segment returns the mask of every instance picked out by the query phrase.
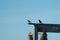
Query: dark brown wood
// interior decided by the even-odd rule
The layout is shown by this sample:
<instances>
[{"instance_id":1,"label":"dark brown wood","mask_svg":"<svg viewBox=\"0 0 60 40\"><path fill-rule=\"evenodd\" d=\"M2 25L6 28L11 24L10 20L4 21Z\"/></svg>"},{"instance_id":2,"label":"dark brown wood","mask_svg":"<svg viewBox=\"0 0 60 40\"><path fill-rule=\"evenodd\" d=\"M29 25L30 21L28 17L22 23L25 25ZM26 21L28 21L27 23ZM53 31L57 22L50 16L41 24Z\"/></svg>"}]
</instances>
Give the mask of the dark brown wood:
<instances>
[{"instance_id":1,"label":"dark brown wood","mask_svg":"<svg viewBox=\"0 0 60 40\"><path fill-rule=\"evenodd\" d=\"M46 24L34 23L28 23L37 27L38 32L43 32L45 30L47 32L55 32L60 33L60 24Z\"/></svg>"}]
</instances>

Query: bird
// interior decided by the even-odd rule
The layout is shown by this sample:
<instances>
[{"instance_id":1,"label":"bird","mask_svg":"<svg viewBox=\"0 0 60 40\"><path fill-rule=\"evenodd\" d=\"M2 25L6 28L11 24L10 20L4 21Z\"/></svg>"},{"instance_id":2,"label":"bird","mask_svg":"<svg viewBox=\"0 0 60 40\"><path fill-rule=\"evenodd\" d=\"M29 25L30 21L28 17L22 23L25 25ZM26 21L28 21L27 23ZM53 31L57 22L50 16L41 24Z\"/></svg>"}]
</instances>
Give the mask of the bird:
<instances>
[{"instance_id":1,"label":"bird","mask_svg":"<svg viewBox=\"0 0 60 40\"><path fill-rule=\"evenodd\" d=\"M32 23L30 22L32 21L28 20L27 19L28 23Z\"/></svg>"},{"instance_id":2,"label":"bird","mask_svg":"<svg viewBox=\"0 0 60 40\"><path fill-rule=\"evenodd\" d=\"M39 19L39 23L42 23L41 19L40 21Z\"/></svg>"}]
</instances>

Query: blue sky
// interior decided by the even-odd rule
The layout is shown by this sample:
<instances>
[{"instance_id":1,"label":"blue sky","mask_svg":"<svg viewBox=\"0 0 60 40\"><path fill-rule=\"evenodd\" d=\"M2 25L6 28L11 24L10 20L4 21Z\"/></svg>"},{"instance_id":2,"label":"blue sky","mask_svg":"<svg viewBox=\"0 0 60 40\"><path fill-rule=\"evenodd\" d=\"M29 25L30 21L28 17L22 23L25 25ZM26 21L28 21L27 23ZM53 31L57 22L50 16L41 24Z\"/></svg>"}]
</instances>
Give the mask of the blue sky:
<instances>
[{"instance_id":1,"label":"blue sky","mask_svg":"<svg viewBox=\"0 0 60 40\"><path fill-rule=\"evenodd\" d=\"M28 40L28 34L29 32L33 32L34 30L33 26L28 25L27 23L27 19L31 20L33 22L38 22L38 19L42 20L43 23L49 23L60 24L60 0L0 0L0 40ZM51 40L60 40L60 34L58 33L48 33L48 39Z\"/></svg>"}]
</instances>

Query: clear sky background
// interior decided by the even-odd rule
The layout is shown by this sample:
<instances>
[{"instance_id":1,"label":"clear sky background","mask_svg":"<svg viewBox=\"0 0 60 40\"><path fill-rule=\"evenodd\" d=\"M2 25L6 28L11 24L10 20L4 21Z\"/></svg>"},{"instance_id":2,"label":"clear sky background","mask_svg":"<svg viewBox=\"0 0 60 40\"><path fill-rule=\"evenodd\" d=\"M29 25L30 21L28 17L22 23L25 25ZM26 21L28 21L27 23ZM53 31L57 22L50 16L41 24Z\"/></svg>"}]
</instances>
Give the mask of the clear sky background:
<instances>
[{"instance_id":1,"label":"clear sky background","mask_svg":"<svg viewBox=\"0 0 60 40\"><path fill-rule=\"evenodd\" d=\"M28 40L28 34L29 32L33 32L34 28L31 26L27 24L27 19L31 20L33 22L37 22L38 24L38 19L42 20L43 23L49 23L60 24L60 0L0 0L0 40ZM60 33L48 33L48 39L51 40L60 40Z\"/></svg>"}]
</instances>

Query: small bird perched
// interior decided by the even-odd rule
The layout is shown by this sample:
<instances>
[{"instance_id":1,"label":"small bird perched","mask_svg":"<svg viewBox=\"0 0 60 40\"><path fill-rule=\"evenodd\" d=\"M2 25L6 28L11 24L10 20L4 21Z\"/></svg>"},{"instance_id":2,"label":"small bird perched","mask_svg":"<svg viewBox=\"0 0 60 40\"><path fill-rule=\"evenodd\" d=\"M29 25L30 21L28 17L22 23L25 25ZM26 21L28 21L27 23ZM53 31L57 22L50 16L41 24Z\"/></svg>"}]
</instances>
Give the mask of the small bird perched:
<instances>
[{"instance_id":1,"label":"small bird perched","mask_svg":"<svg viewBox=\"0 0 60 40\"><path fill-rule=\"evenodd\" d=\"M42 23L41 19L40 21L39 19L39 23Z\"/></svg>"},{"instance_id":2,"label":"small bird perched","mask_svg":"<svg viewBox=\"0 0 60 40\"><path fill-rule=\"evenodd\" d=\"M32 21L28 20L27 19L28 23L32 23L30 22Z\"/></svg>"}]
</instances>

